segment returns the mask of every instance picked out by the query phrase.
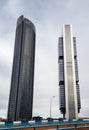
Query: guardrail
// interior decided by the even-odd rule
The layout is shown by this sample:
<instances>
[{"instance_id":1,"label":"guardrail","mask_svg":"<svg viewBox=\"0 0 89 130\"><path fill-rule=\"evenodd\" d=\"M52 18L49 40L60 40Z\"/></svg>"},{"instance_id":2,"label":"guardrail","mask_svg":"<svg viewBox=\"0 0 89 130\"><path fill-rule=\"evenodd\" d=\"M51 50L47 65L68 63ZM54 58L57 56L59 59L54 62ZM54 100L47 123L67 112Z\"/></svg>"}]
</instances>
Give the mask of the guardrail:
<instances>
[{"instance_id":1,"label":"guardrail","mask_svg":"<svg viewBox=\"0 0 89 130\"><path fill-rule=\"evenodd\" d=\"M55 126L58 130L60 126L62 126L66 125L64 126L69 125L73 125L75 126L71 129L76 128L80 127L77 125L82 124L89 124L89 120L64 120L60 119L56 120L50 119L52 120L48 119L50 120L39 120L27 121L23 121L9 122L0 122L0 130L4 130L4 129L8 130L12 129L16 129L17 127L22 128L34 128L34 130L39 127L50 126ZM88 127L89 129L89 126L81 126L82 128L85 127L84 128ZM62 130L62 128L59 129ZM67 128L65 129L67 130Z\"/></svg>"}]
</instances>

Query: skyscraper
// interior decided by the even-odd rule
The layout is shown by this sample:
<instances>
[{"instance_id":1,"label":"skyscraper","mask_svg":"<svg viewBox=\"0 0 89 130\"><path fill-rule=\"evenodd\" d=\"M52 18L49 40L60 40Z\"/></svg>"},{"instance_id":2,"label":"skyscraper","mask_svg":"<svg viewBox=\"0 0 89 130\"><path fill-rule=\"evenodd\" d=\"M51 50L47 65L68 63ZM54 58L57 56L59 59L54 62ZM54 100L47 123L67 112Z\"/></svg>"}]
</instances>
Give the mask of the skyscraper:
<instances>
[{"instance_id":1,"label":"skyscraper","mask_svg":"<svg viewBox=\"0 0 89 130\"><path fill-rule=\"evenodd\" d=\"M77 38L73 37L72 33L72 29L71 25L63 25L63 28L62 37L59 38L58 49L58 53L59 51L58 55L59 71L59 88L60 98L59 96L60 100L60 110L64 117L64 118L69 119L76 119L78 118L78 114L80 110L81 107L80 98L79 82L78 71L77 54L76 47L76 39Z\"/></svg>"},{"instance_id":2,"label":"skyscraper","mask_svg":"<svg viewBox=\"0 0 89 130\"><path fill-rule=\"evenodd\" d=\"M8 120L12 121L17 120L28 120L32 118L32 114L33 98L33 94L34 76L34 69L35 51L35 28L32 22L26 18L23 17L23 15L19 17L17 21L16 33L15 44L14 52L13 67L12 72L11 85L9 101L8 110L8 114L7 116Z\"/></svg>"}]
</instances>

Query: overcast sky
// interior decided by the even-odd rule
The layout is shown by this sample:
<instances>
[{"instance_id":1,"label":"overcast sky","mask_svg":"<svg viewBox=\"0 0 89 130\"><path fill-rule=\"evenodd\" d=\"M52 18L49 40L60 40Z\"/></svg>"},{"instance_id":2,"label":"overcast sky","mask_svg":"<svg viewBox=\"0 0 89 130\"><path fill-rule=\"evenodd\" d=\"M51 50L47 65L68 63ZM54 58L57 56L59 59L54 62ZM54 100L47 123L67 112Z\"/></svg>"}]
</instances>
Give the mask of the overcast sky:
<instances>
[{"instance_id":1,"label":"overcast sky","mask_svg":"<svg viewBox=\"0 0 89 130\"><path fill-rule=\"evenodd\" d=\"M88 117L89 117L89 62L89 0L0 0L0 115L1 117L5 117L7 116L7 112L9 95L10 88L11 76L13 57L14 46L15 40L15 36L16 22L18 17L23 14L26 18L30 19L34 24L36 28L36 50L35 69L34 92L34 97L33 116L38 116L49 117L50 111L50 100L52 96L56 96L55 97L52 101L52 117L61 117L62 115L60 114L59 107L59 98L58 75L58 39L61 35L62 27L63 24L72 24L73 29L73 33L77 40L78 65L79 70L80 86L81 102L82 108L80 113L79 116Z\"/></svg>"}]
</instances>

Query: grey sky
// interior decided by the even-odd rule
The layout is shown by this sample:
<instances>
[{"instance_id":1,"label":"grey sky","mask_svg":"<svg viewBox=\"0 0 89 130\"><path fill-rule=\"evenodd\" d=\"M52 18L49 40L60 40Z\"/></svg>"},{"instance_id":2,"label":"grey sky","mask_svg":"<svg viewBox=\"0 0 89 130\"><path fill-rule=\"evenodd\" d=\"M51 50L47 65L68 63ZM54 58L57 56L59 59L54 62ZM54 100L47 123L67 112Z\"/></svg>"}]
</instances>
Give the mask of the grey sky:
<instances>
[{"instance_id":1,"label":"grey sky","mask_svg":"<svg viewBox=\"0 0 89 130\"><path fill-rule=\"evenodd\" d=\"M61 115L59 110L59 101L58 97L59 92L58 81L58 47L57 49L58 43L58 37L61 36L62 25L67 23L72 24L73 28L73 33L75 37L76 35L77 41L78 63L79 72L80 84L81 99L82 107L81 111L80 116L89 116L89 106L88 102L89 98L89 64L89 57L88 59L89 53L89 14L88 16L89 8L89 0L82 1L80 0L12 0L0 0L0 116L6 117L7 111L8 102L10 87L11 74L13 57L14 44L15 40L15 36L16 22L18 17L23 14L23 15L29 19L35 24L36 28L36 50L35 71L34 96L34 106L33 115L37 115L47 117L49 116L49 111L50 99L54 94L55 96L54 100L53 98L52 107L52 116L55 117L60 117Z\"/></svg>"}]
</instances>

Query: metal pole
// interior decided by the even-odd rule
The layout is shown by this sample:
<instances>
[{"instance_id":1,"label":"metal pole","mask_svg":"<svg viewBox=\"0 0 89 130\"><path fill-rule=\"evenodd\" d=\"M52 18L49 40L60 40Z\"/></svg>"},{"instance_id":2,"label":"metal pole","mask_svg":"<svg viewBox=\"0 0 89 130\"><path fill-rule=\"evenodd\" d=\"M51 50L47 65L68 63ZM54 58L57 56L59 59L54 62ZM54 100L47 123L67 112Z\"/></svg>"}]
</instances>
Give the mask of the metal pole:
<instances>
[{"instance_id":1,"label":"metal pole","mask_svg":"<svg viewBox=\"0 0 89 130\"><path fill-rule=\"evenodd\" d=\"M56 97L54 96L52 96L50 100L50 119L51 117L51 111L52 103L52 99Z\"/></svg>"}]
</instances>

